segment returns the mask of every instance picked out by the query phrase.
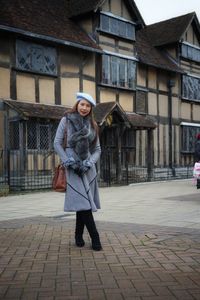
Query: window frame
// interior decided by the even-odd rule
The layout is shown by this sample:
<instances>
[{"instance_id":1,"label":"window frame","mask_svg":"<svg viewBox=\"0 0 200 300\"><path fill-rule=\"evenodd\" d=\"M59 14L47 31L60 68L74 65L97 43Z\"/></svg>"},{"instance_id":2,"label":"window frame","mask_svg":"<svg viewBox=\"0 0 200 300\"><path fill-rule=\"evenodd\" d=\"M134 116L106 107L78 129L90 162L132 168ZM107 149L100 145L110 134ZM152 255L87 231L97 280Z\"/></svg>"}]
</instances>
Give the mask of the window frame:
<instances>
[{"instance_id":1,"label":"window frame","mask_svg":"<svg viewBox=\"0 0 200 300\"><path fill-rule=\"evenodd\" d=\"M18 70L25 72L39 74L48 76L57 77L58 76L57 55L57 49L54 47L47 46L40 44L25 41L20 39L16 39L15 48L15 68ZM54 71L53 68L53 64L54 66Z\"/></svg>"},{"instance_id":2,"label":"window frame","mask_svg":"<svg viewBox=\"0 0 200 300\"><path fill-rule=\"evenodd\" d=\"M57 124L51 123L36 122L29 120L27 123L26 127L27 133L26 142L27 140L27 147L26 145L27 150L36 151L48 151L53 149L53 143L55 136L57 128ZM45 127L48 135L46 139L47 139L46 146L42 146L43 140L42 131ZM32 139L34 139L34 142L32 142L30 136L31 132L30 128L32 127L33 133L34 133ZM31 142L34 146L32 147L30 146Z\"/></svg>"},{"instance_id":3,"label":"window frame","mask_svg":"<svg viewBox=\"0 0 200 300\"><path fill-rule=\"evenodd\" d=\"M194 154L194 150L196 138L197 133L199 133L200 131L200 124L183 122L179 125L181 125L181 153L186 154Z\"/></svg>"},{"instance_id":4,"label":"window frame","mask_svg":"<svg viewBox=\"0 0 200 300\"><path fill-rule=\"evenodd\" d=\"M104 85L117 88L129 90L136 90L136 76L137 60L133 58L124 56L116 55L113 53L105 52L102 56L101 78L101 84ZM122 74L122 68L120 68L120 64L122 67L122 63L125 63L124 68L124 74ZM124 79L126 80L124 83ZM129 67L132 66L132 68ZM121 73L121 78L120 76Z\"/></svg>"},{"instance_id":5,"label":"window frame","mask_svg":"<svg viewBox=\"0 0 200 300\"><path fill-rule=\"evenodd\" d=\"M103 32L126 39L133 41L135 41L136 37L136 31L135 29L136 23L133 22L123 18L119 16L114 15L111 13L105 12L101 12L100 15L100 27L99 29ZM122 33L122 29L125 25L124 31L123 29L124 33ZM132 27L132 31L131 33L131 29ZM104 21L103 19L104 17Z\"/></svg>"},{"instance_id":6,"label":"window frame","mask_svg":"<svg viewBox=\"0 0 200 300\"><path fill-rule=\"evenodd\" d=\"M191 60L195 62L200 62L200 47L197 46L189 43L187 42L182 42L181 45L181 56L186 59Z\"/></svg>"},{"instance_id":7,"label":"window frame","mask_svg":"<svg viewBox=\"0 0 200 300\"><path fill-rule=\"evenodd\" d=\"M183 74L181 79L181 93L182 99L184 99L186 100L200 102L200 77L194 76L190 74ZM189 81L192 81L192 79L197 81L196 86L195 84L191 90L189 83ZM191 96L189 95L188 94L190 92L194 93ZM194 86L197 88L195 89L194 90ZM196 96L195 94L196 92ZM187 95L186 94L187 92Z\"/></svg>"}]
</instances>

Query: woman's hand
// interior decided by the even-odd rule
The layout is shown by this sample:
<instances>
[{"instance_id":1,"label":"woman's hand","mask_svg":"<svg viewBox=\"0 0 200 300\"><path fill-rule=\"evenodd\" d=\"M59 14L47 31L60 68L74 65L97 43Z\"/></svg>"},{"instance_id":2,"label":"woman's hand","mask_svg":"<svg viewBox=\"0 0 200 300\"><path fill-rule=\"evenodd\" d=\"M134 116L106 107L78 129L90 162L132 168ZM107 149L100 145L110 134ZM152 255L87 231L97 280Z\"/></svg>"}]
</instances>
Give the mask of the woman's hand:
<instances>
[{"instance_id":1,"label":"woman's hand","mask_svg":"<svg viewBox=\"0 0 200 300\"><path fill-rule=\"evenodd\" d=\"M79 168L79 171L78 171L80 175L78 176L81 176L89 170L89 167L87 167L83 165Z\"/></svg>"},{"instance_id":2,"label":"woman's hand","mask_svg":"<svg viewBox=\"0 0 200 300\"><path fill-rule=\"evenodd\" d=\"M91 164L93 163L88 160L84 160L83 162L83 166L88 168L92 167L93 164Z\"/></svg>"},{"instance_id":3,"label":"woman's hand","mask_svg":"<svg viewBox=\"0 0 200 300\"><path fill-rule=\"evenodd\" d=\"M68 167L72 166L75 162L74 158L73 157L69 157L63 164L63 166L67 168Z\"/></svg>"}]
</instances>

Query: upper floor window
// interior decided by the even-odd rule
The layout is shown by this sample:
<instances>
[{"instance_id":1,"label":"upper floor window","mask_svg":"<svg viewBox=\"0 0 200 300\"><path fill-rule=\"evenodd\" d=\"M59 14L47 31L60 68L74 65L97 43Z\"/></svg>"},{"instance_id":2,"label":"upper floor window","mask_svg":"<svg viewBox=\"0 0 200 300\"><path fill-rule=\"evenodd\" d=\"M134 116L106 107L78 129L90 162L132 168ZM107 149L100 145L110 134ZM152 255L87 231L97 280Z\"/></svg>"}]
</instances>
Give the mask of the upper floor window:
<instances>
[{"instance_id":1,"label":"upper floor window","mask_svg":"<svg viewBox=\"0 0 200 300\"><path fill-rule=\"evenodd\" d=\"M19 40L17 40L16 43L16 67L21 70L26 71L45 74L52 75L57 75L57 56L56 49L51 47L47 47L37 44L27 42Z\"/></svg>"},{"instance_id":2,"label":"upper floor window","mask_svg":"<svg viewBox=\"0 0 200 300\"><path fill-rule=\"evenodd\" d=\"M200 101L200 78L192 76L184 75L182 77L182 98L184 98L190 100L195 100Z\"/></svg>"},{"instance_id":3,"label":"upper floor window","mask_svg":"<svg viewBox=\"0 0 200 300\"><path fill-rule=\"evenodd\" d=\"M194 46L196 45L191 45L186 43L182 43L181 46L181 53L182 57L189 59L193 61L200 62L200 47Z\"/></svg>"},{"instance_id":4,"label":"upper floor window","mask_svg":"<svg viewBox=\"0 0 200 300\"><path fill-rule=\"evenodd\" d=\"M117 56L104 54L102 57L102 83L118 87L126 88L131 89L135 89L136 71L136 62L133 60L131 60L120 57Z\"/></svg>"},{"instance_id":5,"label":"upper floor window","mask_svg":"<svg viewBox=\"0 0 200 300\"><path fill-rule=\"evenodd\" d=\"M100 29L105 32L106 32L125 38L132 40L135 40L135 23L113 15L108 13L107 14L103 13L101 13L100 18Z\"/></svg>"}]
</instances>

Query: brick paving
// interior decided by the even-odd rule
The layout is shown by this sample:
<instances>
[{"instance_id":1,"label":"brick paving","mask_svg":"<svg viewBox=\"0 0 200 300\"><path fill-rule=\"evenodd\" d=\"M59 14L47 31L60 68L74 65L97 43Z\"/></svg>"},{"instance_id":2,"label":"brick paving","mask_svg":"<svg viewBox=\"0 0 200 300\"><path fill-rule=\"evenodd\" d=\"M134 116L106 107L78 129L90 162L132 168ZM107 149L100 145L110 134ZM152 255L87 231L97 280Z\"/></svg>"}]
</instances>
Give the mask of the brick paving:
<instances>
[{"instance_id":1,"label":"brick paving","mask_svg":"<svg viewBox=\"0 0 200 300\"><path fill-rule=\"evenodd\" d=\"M199 230L190 228L168 227L153 225L130 224L98 221L97 225L101 236L103 251L97 252L91 250L89 237L87 232L83 234L86 244L84 248L77 248L74 243L74 219L51 217L36 217L31 218L4 221L0 221L0 299L11 300L84 300L88 299L99 300L168 300L179 299L183 300L200 299L200 237Z\"/></svg>"}]
</instances>

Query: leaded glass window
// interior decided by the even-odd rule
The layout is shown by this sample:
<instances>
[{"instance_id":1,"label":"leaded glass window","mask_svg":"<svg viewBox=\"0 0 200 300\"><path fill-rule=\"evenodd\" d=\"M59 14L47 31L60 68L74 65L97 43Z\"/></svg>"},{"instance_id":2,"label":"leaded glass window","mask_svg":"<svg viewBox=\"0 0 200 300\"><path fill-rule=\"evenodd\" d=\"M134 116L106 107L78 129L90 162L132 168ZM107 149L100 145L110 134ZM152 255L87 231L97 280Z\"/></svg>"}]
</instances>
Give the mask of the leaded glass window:
<instances>
[{"instance_id":1,"label":"leaded glass window","mask_svg":"<svg viewBox=\"0 0 200 300\"><path fill-rule=\"evenodd\" d=\"M200 78L195 77L191 76L183 75L182 78L182 97L189 100L196 100L200 101Z\"/></svg>"},{"instance_id":2,"label":"leaded glass window","mask_svg":"<svg viewBox=\"0 0 200 300\"><path fill-rule=\"evenodd\" d=\"M126 85L127 79L127 65L125 60L124 59L120 59L119 62L119 85L123 87L127 86Z\"/></svg>"},{"instance_id":3,"label":"leaded glass window","mask_svg":"<svg viewBox=\"0 0 200 300\"><path fill-rule=\"evenodd\" d=\"M181 46L181 53L182 57L198 62L200 62L200 47L190 45L182 43Z\"/></svg>"},{"instance_id":4,"label":"leaded glass window","mask_svg":"<svg viewBox=\"0 0 200 300\"><path fill-rule=\"evenodd\" d=\"M30 149L37 149L37 127L35 122L29 121L27 123L27 148Z\"/></svg>"},{"instance_id":5,"label":"leaded glass window","mask_svg":"<svg viewBox=\"0 0 200 300\"><path fill-rule=\"evenodd\" d=\"M125 38L133 40L135 40L135 24L127 20L127 21L120 18L114 16L108 15L102 13L100 19L100 29L105 32L106 32Z\"/></svg>"},{"instance_id":6,"label":"leaded glass window","mask_svg":"<svg viewBox=\"0 0 200 300\"><path fill-rule=\"evenodd\" d=\"M52 47L48 47L38 44L31 43L19 40L17 40L16 43L16 67L21 70L26 71L45 74L52 75L57 75L57 56L56 49Z\"/></svg>"},{"instance_id":7,"label":"leaded glass window","mask_svg":"<svg viewBox=\"0 0 200 300\"><path fill-rule=\"evenodd\" d=\"M44 150L46 150L50 148L49 142L50 144L49 133L49 127L48 125L40 124L39 127L39 149Z\"/></svg>"},{"instance_id":8,"label":"leaded glass window","mask_svg":"<svg viewBox=\"0 0 200 300\"><path fill-rule=\"evenodd\" d=\"M136 63L133 61L128 61L128 84L129 88L135 89L136 85Z\"/></svg>"},{"instance_id":9,"label":"leaded glass window","mask_svg":"<svg viewBox=\"0 0 200 300\"><path fill-rule=\"evenodd\" d=\"M111 55L106 54L102 56L102 83L114 86L126 88L130 89L134 89L135 87L136 73L136 62L131 60Z\"/></svg>"},{"instance_id":10,"label":"leaded glass window","mask_svg":"<svg viewBox=\"0 0 200 300\"><path fill-rule=\"evenodd\" d=\"M119 85L119 73L118 68L119 70L118 65L118 58L113 56L111 58L111 84L117 86Z\"/></svg>"},{"instance_id":11,"label":"leaded glass window","mask_svg":"<svg viewBox=\"0 0 200 300\"><path fill-rule=\"evenodd\" d=\"M102 75L103 83L108 84L110 83L110 57L107 55L103 55L102 58Z\"/></svg>"},{"instance_id":12,"label":"leaded glass window","mask_svg":"<svg viewBox=\"0 0 200 300\"><path fill-rule=\"evenodd\" d=\"M34 121L28 121L27 124L27 149L32 150L48 150L53 148L53 143L55 136L57 128L57 124L56 123L48 124L42 123L38 123Z\"/></svg>"},{"instance_id":13,"label":"leaded glass window","mask_svg":"<svg viewBox=\"0 0 200 300\"><path fill-rule=\"evenodd\" d=\"M182 152L191 153L195 152L194 151L195 143L196 139L196 135L200 132L200 123L198 128L198 126L185 126L187 125L182 126Z\"/></svg>"}]
</instances>

